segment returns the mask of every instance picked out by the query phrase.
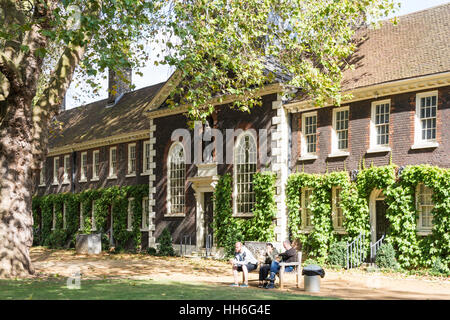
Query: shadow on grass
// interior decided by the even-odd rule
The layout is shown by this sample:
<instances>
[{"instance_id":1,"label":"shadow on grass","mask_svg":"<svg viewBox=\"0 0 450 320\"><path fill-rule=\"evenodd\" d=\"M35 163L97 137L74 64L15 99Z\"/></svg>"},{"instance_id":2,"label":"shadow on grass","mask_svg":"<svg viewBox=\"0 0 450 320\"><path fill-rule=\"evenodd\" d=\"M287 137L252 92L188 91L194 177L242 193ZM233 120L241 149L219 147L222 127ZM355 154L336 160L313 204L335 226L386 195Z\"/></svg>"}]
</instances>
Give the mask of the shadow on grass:
<instances>
[{"instance_id":1,"label":"shadow on grass","mask_svg":"<svg viewBox=\"0 0 450 320\"><path fill-rule=\"evenodd\" d=\"M44 280L0 280L0 300L24 300L28 299L39 300L114 300L118 299L135 300L310 300L333 299L331 298L310 296L279 291L253 288L233 288L226 286L217 286L202 284L184 283L168 281L138 280L82 280L80 289L68 289L66 279L48 279Z\"/></svg>"}]
</instances>

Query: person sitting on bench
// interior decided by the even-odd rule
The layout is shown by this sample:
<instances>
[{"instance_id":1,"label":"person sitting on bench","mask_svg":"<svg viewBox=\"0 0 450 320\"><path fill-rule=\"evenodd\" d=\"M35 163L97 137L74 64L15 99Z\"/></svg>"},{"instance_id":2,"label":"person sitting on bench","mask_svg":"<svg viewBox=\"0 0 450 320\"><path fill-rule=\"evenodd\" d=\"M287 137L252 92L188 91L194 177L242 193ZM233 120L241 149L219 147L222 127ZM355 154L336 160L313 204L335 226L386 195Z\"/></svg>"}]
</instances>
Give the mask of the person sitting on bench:
<instances>
[{"instance_id":1,"label":"person sitting on bench","mask_svg":"<svg viewBox=\"0 0 450 320\"><path fill-rule=\"evenodd\" d=\"M243 272L243 283L240 287L248 287L248 272L255 270L257 266L258 261L248 249L240 242L235 243L235 255L234 259L231 259L230 262L232 265L234 280L234 284L230 285L237 288L239 285L238 272Z\"/></svg>"},{"instance_id":2,"label":"person sitting on bench","mask_svg":"<svg viewBox=\"0 0 450 320\"><path fill-rule=\"evenodd\" d=\"M280 262L284 262L288 263L291 262L295 262L297 259L297 252L295 248L291 246L291 244L289 240L285 240L284 242L283 240L283 247L287 250L283 253L279 254L279 255L276 260L271 263L269 281L271 281L267 284L266 289L272 289L275 287L274 284L276 274L278 273L280 269L280 265L279 264ZM286 266L285 271L286 272L290 272L293 270L293 266Z\"/></svg>"},{"instance_id":3,"label":"person sitting on bench","mask_svg":"<svg viewBox=\"0 0 450 320\"><path fill-rule=\"evenodd\" d=\"M266 251L263 257L260 265L259 274L259 283L258 287L260 288L264 287L268 284L263 282L267 281L266 280L269 273L272 261L276 261L275 260L278 255L278 251L274 248L272 243L267 243L266 246Z\"/></svg>"}]
</instances>

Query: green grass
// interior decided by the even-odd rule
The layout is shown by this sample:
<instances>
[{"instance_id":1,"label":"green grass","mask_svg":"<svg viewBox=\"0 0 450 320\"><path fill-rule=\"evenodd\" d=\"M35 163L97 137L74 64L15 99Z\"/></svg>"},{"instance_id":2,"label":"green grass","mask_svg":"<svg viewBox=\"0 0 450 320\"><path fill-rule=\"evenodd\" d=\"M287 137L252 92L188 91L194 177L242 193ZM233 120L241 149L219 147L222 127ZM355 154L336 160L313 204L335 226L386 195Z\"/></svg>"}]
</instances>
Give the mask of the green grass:
<instances>
[{"instance_id":1,"label":"green grass","mask_svg":"<svg viewBox=\"0 0 450 320\"><path fill-rule=\"evenodd\" d=\"M169 281L137 280L121 280L117 279L103 280L81 280L80 289L68 289L66 283L66 279L55 279L40 280L0 280L0 300L24 300L28 299L39 300L113 300L117 299L136 300L307 300L330 299L323 297L318 297L280 291L276 289L272 290L253 288L233 288L226 285L212 285L188 283L184 283Z\"/></svg>"}]
</instances>

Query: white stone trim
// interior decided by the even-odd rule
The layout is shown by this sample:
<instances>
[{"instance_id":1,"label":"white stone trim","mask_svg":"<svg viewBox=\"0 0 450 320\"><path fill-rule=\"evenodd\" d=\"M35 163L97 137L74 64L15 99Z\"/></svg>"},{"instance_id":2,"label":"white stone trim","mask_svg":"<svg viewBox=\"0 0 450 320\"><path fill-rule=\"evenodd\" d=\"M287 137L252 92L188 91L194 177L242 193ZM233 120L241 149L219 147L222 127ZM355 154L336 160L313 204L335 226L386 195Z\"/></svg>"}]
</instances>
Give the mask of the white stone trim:
<instances>
[{"instance_id":1,"label":"white stone trim","mask_svg":"<svg viewBox=\"0 0 450 320\"><path fill-rule=\"evenodd\" d=\"M156 154L155 143L156 145L156 137L153 136L156 130L156 126L153 119L149 119L150 131L146 139L149 139L150 147L150 168L147 173L149 177L149 197L148 195L149 203L149 214L148 237L148 246L151 247L156 248L156 240L154 234L156 227L154 220L155 216L155 208L154 208L156 201L156 188L154 185L154 181L156 181L154 170L156 167L156 163L154 159Z\"/></svg>"},{"instance_id":2,"label":"white stone trim","mask_svg":"<svg viewBox=\"0 0 450 320\"><path fill-rule=\"evenodd\" d=\"M343 94L353 94L352 98L342 102L347 104L347 103L371 99L377 99L380 97L410 92L435 88L446 86L450 85L450 72L449 72L416 77L411 79L401 80L360 88L343 92ZM319 109L320 107L313 107L312 100L308 99L308 100L290 103L285 105L285 107L288 111L293 113ZM332 106L335 104L328 103L323 106Z\"/></svg>"},{"instance_id":3,"label":"white stone trim","mask_svg":"<svg viewBox=\"0 0 450 320\"><path fill-rule=\"evenodd\" d=\"M140 140L148 138L148 130L142 130L134 132L116 135L100 139L89 140L85 142L72 144L50 149L47 157L49 157L75 151L79 151L98 148L99 147L125 143L137 140Z\"/></svg>"},{"instance_id":4,"label":"white stone trim","mask_svg":"<svg viewBox=\"0 0 450 320\"><path fill-rule=\"evenodd\" d=\"M288 122L287 118L288 114L284 107L282 100L282 96L279 92L277 95L277 100L272 102L272 109L276 110L276 114L272 119L272 123L275 127L275 131L272 131L272 150L276 150L274 155L272 152L271 171L277 174L276 183L276 194L275 199L277 207L277 213L275 231L276 242L281 242L287 239L288 233L287 216L286 197L285 192L288 175L288 165L289 141Z\"/></svg>"}]
</instances>

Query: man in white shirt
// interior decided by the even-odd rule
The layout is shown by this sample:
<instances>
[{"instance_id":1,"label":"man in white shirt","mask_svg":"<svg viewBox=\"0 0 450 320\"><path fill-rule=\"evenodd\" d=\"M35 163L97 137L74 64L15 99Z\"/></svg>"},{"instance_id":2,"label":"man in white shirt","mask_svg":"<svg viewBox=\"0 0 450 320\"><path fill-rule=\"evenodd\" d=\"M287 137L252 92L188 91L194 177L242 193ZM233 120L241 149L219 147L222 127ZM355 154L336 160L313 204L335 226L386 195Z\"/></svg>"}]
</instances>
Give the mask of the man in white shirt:
<instances>
[{"instance_id":1,"label":"man in white shirt","mask_svg":"<svg viewBox=\"0 0 450 320\"><path fill-rule=\"evenodd\" d=\"M234 280L234 284L230 285L234 287L239 287L238 273L239 272L243 272L243 283L240 287L248 287L248 272L256 269L258 262L256 258L253 255L240 241L235 244L235 255L234 259L231 259L230 262L232 265Z\"/></svg>"}]
</instances>

